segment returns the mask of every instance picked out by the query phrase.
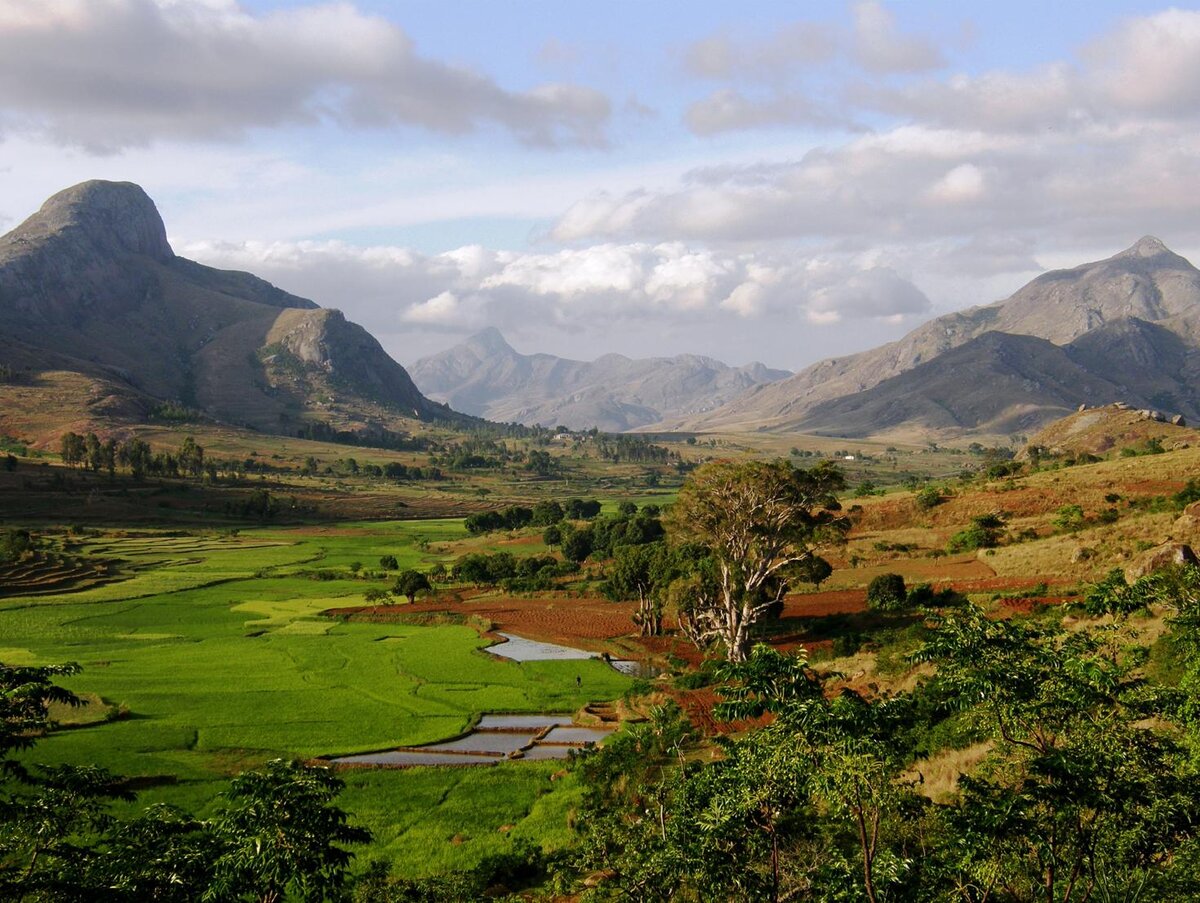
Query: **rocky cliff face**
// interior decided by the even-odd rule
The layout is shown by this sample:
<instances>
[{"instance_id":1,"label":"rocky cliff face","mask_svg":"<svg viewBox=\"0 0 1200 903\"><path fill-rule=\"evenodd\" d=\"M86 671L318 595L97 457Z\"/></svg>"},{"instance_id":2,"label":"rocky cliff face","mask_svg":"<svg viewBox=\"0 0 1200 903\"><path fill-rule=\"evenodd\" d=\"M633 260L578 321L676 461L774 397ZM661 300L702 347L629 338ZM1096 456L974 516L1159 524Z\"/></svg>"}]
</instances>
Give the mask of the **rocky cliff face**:
<instances>
[{"instance_id":1,"label":"rocky cliff face","mask_svg":"<svg viewBox=\"0 0 1200 903\"><path fill-rule=\"evenodd\" d=\"M791 375L756 363L737 369L710 358L694 355L636 360L611 353L588 363L543 354L523 355L512 349L496 329L486 329L451 349L417 362L411 370L415 381L431 398L445 401L455 409L500 421L551 426L562 424L579 430L593 427L616 432L657 423L667 418L693 415L718 406L754 386Z\"/></svg>"},{"instance_id":2,"label":"rocky cliff face","mask_svg":"<svg viewBox=\"0 0 1200 903\"><path fill-rule=\"evenodd\" d=\"M6 326L0 338L0 361L20 361L23 368L68 370L107 382L115 393L125 391L144 400L143 409L160 400L180 401L221 419L266 430L292 431L305 417L328 417L330 402L315 403L312 393L318 389L326 400L334 391L347 421L338 427L352 427L359 407L370 406L373 416L444 417L449 412L428 402L373 338L338 312L324 310L247 273L216 270L176 256L167 241L164 225L150 197L133 183L88 181L51 197L38 212L0 240L0 311ZM274 342L282 342L315 379L273 382L262 348Z\"/></svg>"}]
</instances>

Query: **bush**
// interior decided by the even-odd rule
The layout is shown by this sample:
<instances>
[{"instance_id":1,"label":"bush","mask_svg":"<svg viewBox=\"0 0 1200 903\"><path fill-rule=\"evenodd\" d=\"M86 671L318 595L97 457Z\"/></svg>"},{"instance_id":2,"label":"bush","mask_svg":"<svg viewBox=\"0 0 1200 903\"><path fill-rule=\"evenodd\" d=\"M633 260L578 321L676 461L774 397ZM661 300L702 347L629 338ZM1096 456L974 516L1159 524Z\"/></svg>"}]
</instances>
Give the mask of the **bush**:
<instances>
[{"instance_id":1,"label":"bush","mask_svg":"<svg viewBox=\"0 0 1200 903\"><path fill-rule=\"evenodd\" d=\"M906 607L913 608L949 607L963 605L967 602L966 597L950 588L945 588L939 591L935 591L930 584L924 583L916 585L907 592Z\"/></svg>"},{"instance_id":2,"label":"bush","mask_svg":"<svg viewBox=\"0 0 1200 903\"><path fill-rule=\"evenodd\" d=\"M918 509L924 511L929 510L943 503L945 499L940 488L935 486L929 485L917 492L914 498Z\"/></svg>"},{"instance_id":3,"label":"bush","mask_svg":"<svg viewBox=\"0 0 1200 903\"><path fill-rule=\"evenodd\" d=\"M1058 509L1054 522L1056 526L1065 531L1071 532L1082 528L1085 523L1085 515L1082 507L1077 504L1068 504Z\"/></svg>"},{"instance_id":4,"label":"bush","mask_svg":"<svg viewBox=\"0 0 1200 903\"><path fill-rule=\"evenodd\" d=\"M988 514L974 518L970 527L953 535L948 544L948 550L952 553L994 548L1000 543L1001 530L1006 522L1004 516L999 514Z\"/></svg>"},{"instance_id":5,"label":"bush","mask_svg":"<svg viewBox=\"0 0 1200 903\"><path fill-rule=\"evenodd\" d=\"M868 608L881 611L894 611L904 609L907 598L905 582L901 575L893 573L885 573L874 578L868 585L866 599Z\"/></svg>"}]
</instances>

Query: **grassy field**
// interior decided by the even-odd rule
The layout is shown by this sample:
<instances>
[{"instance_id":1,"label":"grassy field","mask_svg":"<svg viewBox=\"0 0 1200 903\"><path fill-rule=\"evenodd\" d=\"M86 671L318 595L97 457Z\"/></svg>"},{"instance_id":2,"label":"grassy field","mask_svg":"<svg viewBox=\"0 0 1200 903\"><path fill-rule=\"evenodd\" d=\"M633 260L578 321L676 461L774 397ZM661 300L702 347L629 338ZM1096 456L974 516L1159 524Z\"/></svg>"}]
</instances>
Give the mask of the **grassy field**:
<instances>
[{"instance_id":1,"label":"grassy field","mask_svg":"<svg viewBox=\"0 0 1200 903\"><path fill-rule=\"evenodd\" d=\"M141 780L140 804L165 800L200 812L210 804L229 775L277 756L318 757L430 742L463 733L483 711L574 711L589 701L616 698L630 681L599 661L511 663L480 651L489 642L468 626L421 626L340 621L319 614L328 608L360 604L365 590L388 580L367 575L383 554L395 554L402 566L429 565L451 549L473 544L457 520L244 530L237 534L145 530L60 538L68 550L116 561L124 580L66 594L8 598L0 602L0 660L11 663L79 662L84 672L64 683L103 702L88 709L109 712L110 719L57 732L35 747L36 762L95 763ZM565 837L570 787L551 783L555 763L512 763L494 768L348 772L344 805L377 836L373 849L359 861L378 855L396 860L400 870L420 874L467 865L523 835L552 844Z\"/></svg>"}]
</instances>

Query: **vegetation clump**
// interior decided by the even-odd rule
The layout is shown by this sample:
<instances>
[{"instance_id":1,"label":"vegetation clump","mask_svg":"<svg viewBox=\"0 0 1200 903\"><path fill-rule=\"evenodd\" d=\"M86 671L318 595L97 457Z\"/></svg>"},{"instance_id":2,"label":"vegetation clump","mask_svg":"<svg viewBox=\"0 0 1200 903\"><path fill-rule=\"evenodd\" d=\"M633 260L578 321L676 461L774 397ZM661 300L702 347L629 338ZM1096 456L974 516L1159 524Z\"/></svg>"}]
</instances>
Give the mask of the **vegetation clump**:
<instances>
[{"instance_id":1,"label":"vegetation clump","mask_svg":"<svg viewBox=\"0 0 1200 903\"><path fill-rule=\"evenodd\" d=\"M907 590L904 579L900 574L892 573L879 574L867 585L866 600L868 608L881 611L897 611L903 609L907 602Z\"/></svg>"}]
</instances>

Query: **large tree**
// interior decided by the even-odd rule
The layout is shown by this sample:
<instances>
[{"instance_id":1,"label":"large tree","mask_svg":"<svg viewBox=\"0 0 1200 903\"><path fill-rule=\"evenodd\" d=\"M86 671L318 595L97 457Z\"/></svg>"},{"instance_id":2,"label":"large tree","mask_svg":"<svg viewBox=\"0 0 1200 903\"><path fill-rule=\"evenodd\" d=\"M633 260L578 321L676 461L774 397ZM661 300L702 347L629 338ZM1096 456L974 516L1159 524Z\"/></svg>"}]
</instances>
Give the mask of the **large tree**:
<instances>
[{"instance_id":1,"label":"large tree","mask_svg":"<svg viewBox=\"0 0 1200 903\"><path fill-rule=\"evenodd\" d=\"M834 467L824 463L808 470L796 468L787 461L717 461L696 469L682 489L668 519L671 540L700 542L710 550L717 564L715 585L704 589L691 612L691 633L705 641L720 641L730 661L744 661L751 646L751 627L780 604L791 583L817 555L821 547L840 541L848 527L835 494L845 487L843 475Z\"/></svg>"}]
</instances>

